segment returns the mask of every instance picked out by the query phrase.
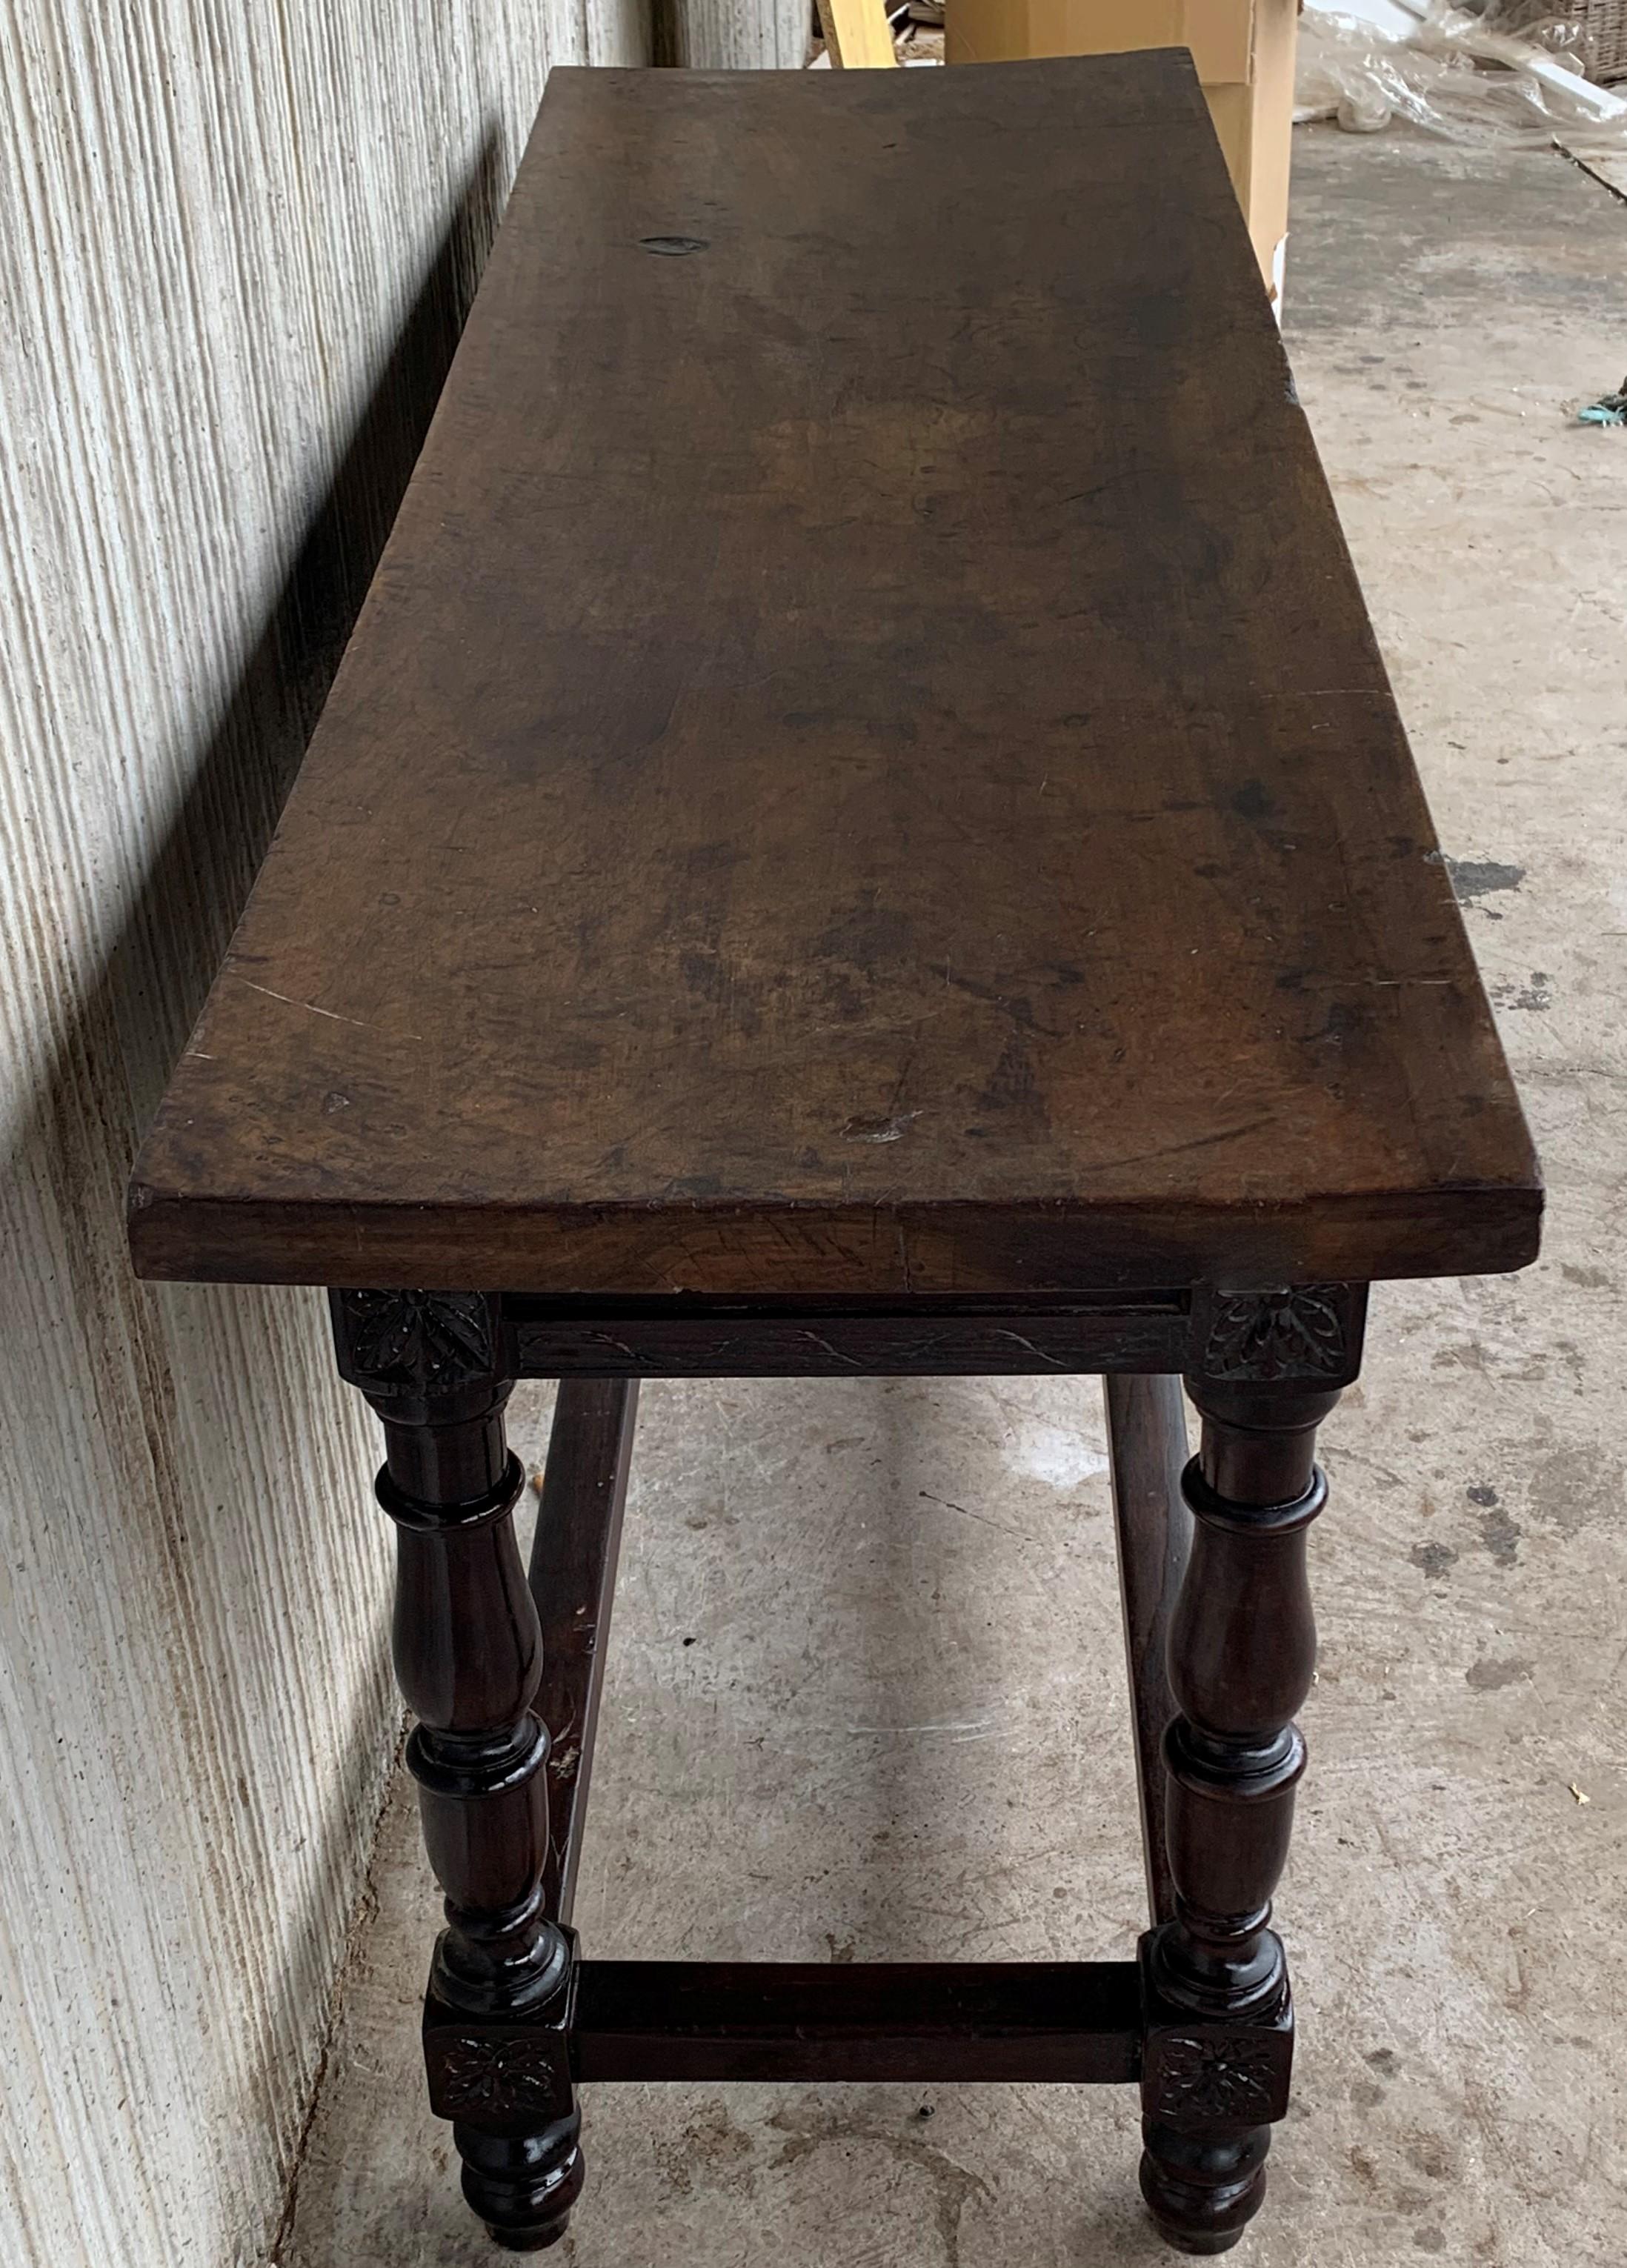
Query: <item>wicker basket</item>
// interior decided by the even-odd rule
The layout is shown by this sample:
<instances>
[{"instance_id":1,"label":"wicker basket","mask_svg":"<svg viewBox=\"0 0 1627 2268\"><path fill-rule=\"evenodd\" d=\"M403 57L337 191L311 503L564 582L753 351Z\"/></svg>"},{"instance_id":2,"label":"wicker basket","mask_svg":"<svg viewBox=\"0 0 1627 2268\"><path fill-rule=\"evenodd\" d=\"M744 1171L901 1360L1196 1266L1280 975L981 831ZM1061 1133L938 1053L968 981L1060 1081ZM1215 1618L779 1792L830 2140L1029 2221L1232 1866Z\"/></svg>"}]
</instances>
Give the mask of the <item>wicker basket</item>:
<instances>
[{"instance_id":1,"label":"wicker basket","mask_svg":"<svg viewBox=\"0 0 1627 2268\"><path fill-rule=\"evenodd\" d=\"M1572 0L1561 11L1578 23L1581 35L1581 59L1588 77L1600 83L1627 77L1627 0Z\"/></svg>"},{"instance_id":2,"label":"wicker basket","mask_svg":"<svg viewBox=\"0 0 1627 2268\"><path fill-rule=\"evenodd\" d=\"M1543 30L1557 26L1573 26L1575 38L1557 41L1593 81L1601 83L1627 77L1627 0L1493 0L1484 11L1486 20L1500 31L1542 39Z\"/></svg>"}]
</instances>

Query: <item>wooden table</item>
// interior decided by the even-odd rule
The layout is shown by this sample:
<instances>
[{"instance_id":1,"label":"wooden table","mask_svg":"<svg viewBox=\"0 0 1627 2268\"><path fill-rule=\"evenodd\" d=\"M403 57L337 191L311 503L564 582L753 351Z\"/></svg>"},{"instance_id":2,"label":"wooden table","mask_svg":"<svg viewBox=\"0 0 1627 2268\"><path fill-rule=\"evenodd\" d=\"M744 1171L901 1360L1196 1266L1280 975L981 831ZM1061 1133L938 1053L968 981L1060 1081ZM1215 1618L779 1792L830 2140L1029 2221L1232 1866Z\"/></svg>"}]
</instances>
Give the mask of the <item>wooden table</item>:
<instances>
[{"instance_id":1,"label":"wooden table","mask_svg":"<svg viewBox=\"0 0 1627 2268\"><path fill-rule=\"evenodd\" d=\"M1371 1279L1515 1269L1537 1250L1539 1178L1372 632L1197 87L1183 53L924 73L734 75L557 70L423 457L247 916L136 1170L130 1235L148 1276L330 1285L340 1365L385 1421L380 1500L401 1530L396 1650L431 1857L450 1901L425 2014L433 2102L454 2124L469 2198L505 2244L552 2242L582 2183L576 2082L619 2077L1139 2080L1146 2117L1143 2186L1165 2234L1189 2251L1224 2250L1260 2202L1270 2125L1285 2109L1292 2013L1269 1901L1285 1857L1313 1650L1304 1535L1324 1499L1314 1431L1357 1372ZM1106 1373L1153 1921L1135 1963L817 1969L602 1962L579 1957L569 1922L637 1385L641 1376ZM529 1589L518 1564L503 1403L518 1376L563 1381ZM1180 1376L1204 1424L1187 1464Z\"/></svg>"}]
</instances>

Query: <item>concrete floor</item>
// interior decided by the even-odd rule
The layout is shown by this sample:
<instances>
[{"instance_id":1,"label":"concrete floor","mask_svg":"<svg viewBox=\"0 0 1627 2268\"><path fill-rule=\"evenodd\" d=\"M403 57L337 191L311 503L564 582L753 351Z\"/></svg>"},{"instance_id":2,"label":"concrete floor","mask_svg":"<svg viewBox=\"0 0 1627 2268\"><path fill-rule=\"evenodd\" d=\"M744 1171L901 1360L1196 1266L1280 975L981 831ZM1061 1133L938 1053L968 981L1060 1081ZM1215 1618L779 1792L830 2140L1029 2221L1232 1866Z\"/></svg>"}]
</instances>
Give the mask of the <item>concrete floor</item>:
<instances>
[{"instance_id":1,"label":"concrete floor","mask_svg":"<svg viewBox=\"0 0 1627 2268\"><path fill-rule=\"evenodd\" d=\"M1467 2268L1617 2268L1626 2187L1627 1611L1616 1390L1623 1366L1623 770L1627 768L1627 437L1568 424L1566 409L1616 384L1626 359L1627 210L1558 157L1494 157L1314 129L1299 136L1288 337L1545 1161L1552 1191L1547 1257L1522 1278L1387 1287L1375 1295L1369 1369L1324 1436L1335 1498L1312 1545L1323 1645L1297 1844L1277 1908L1295 1970L1301 2040L1297 2107L1276 2140L1268 2208L1238 2256L1259 2268L1373 2268L1422 2254ZM578 1922L599 1955L855 1959L1126 1955L1142 1920L1100 1396L1091 1381L655 1386L646 1390ZM590 2183L562 2260L585 2268L790 2262L821 2268L1026 2268L1163 2259L1137 2204L1133 2102L1126 2090L699 2088L588 2091ZM436 1905L405 1802L391 1810L282 2261L288 2268L493 2268L456 2195L445 2133L423 2111L415 2018ZM546 1397L529 1395L518 1416L521 1450L541 1456Z\"/></svg>"}]
</instances>

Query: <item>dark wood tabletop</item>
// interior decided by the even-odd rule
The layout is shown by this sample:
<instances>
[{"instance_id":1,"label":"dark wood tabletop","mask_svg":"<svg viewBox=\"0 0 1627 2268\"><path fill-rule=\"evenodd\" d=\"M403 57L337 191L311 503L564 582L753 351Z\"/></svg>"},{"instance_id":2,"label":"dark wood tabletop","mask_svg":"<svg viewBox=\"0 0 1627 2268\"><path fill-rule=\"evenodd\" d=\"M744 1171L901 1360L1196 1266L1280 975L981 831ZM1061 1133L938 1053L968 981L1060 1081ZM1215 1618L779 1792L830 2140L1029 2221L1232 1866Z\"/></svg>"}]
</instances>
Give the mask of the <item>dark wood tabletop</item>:
<instances>
[{"instance_id":1,"label":"dark wood tabletop","mask_svg":"<svg viewBox=\"0 0 1627 2268\"><path fill-rule=\"evenodd\" d=\"M131 1226L137 1267L150 1276L592 1292L881 1295L1500 1270L1533 1256L1541 1198L1533 1155L1351 563L1189 62L1168 52L933 71L784 74L557 70L422 460L247 913L136 1168Z\"/></svg>"}]
</instances>

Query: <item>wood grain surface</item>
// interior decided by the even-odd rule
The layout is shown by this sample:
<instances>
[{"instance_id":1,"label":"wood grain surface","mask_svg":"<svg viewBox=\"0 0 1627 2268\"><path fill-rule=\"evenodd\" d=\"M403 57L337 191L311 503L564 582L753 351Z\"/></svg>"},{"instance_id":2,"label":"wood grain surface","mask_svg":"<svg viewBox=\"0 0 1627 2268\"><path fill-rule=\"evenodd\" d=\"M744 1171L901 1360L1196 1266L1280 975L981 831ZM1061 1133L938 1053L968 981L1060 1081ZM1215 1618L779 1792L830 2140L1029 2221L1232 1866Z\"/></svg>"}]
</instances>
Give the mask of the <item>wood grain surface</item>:
<instances>
[{"instance_id":1,"label":"wood grain surface","mask_svg":"<svg viewBox=\"0 0 1627 2268\"><path fill-rule=\"evenodd\" d=\"M1533 1256L1541 1201L1533 1157L1358 587L1189 63L1167 52L931 73L696 75L557 71L427 447L251 907L136 1171L133 1244L147 1274L629 1292L853 1293L1370 1277L1512 1268Z\"/></svg>"}]
</instances>

